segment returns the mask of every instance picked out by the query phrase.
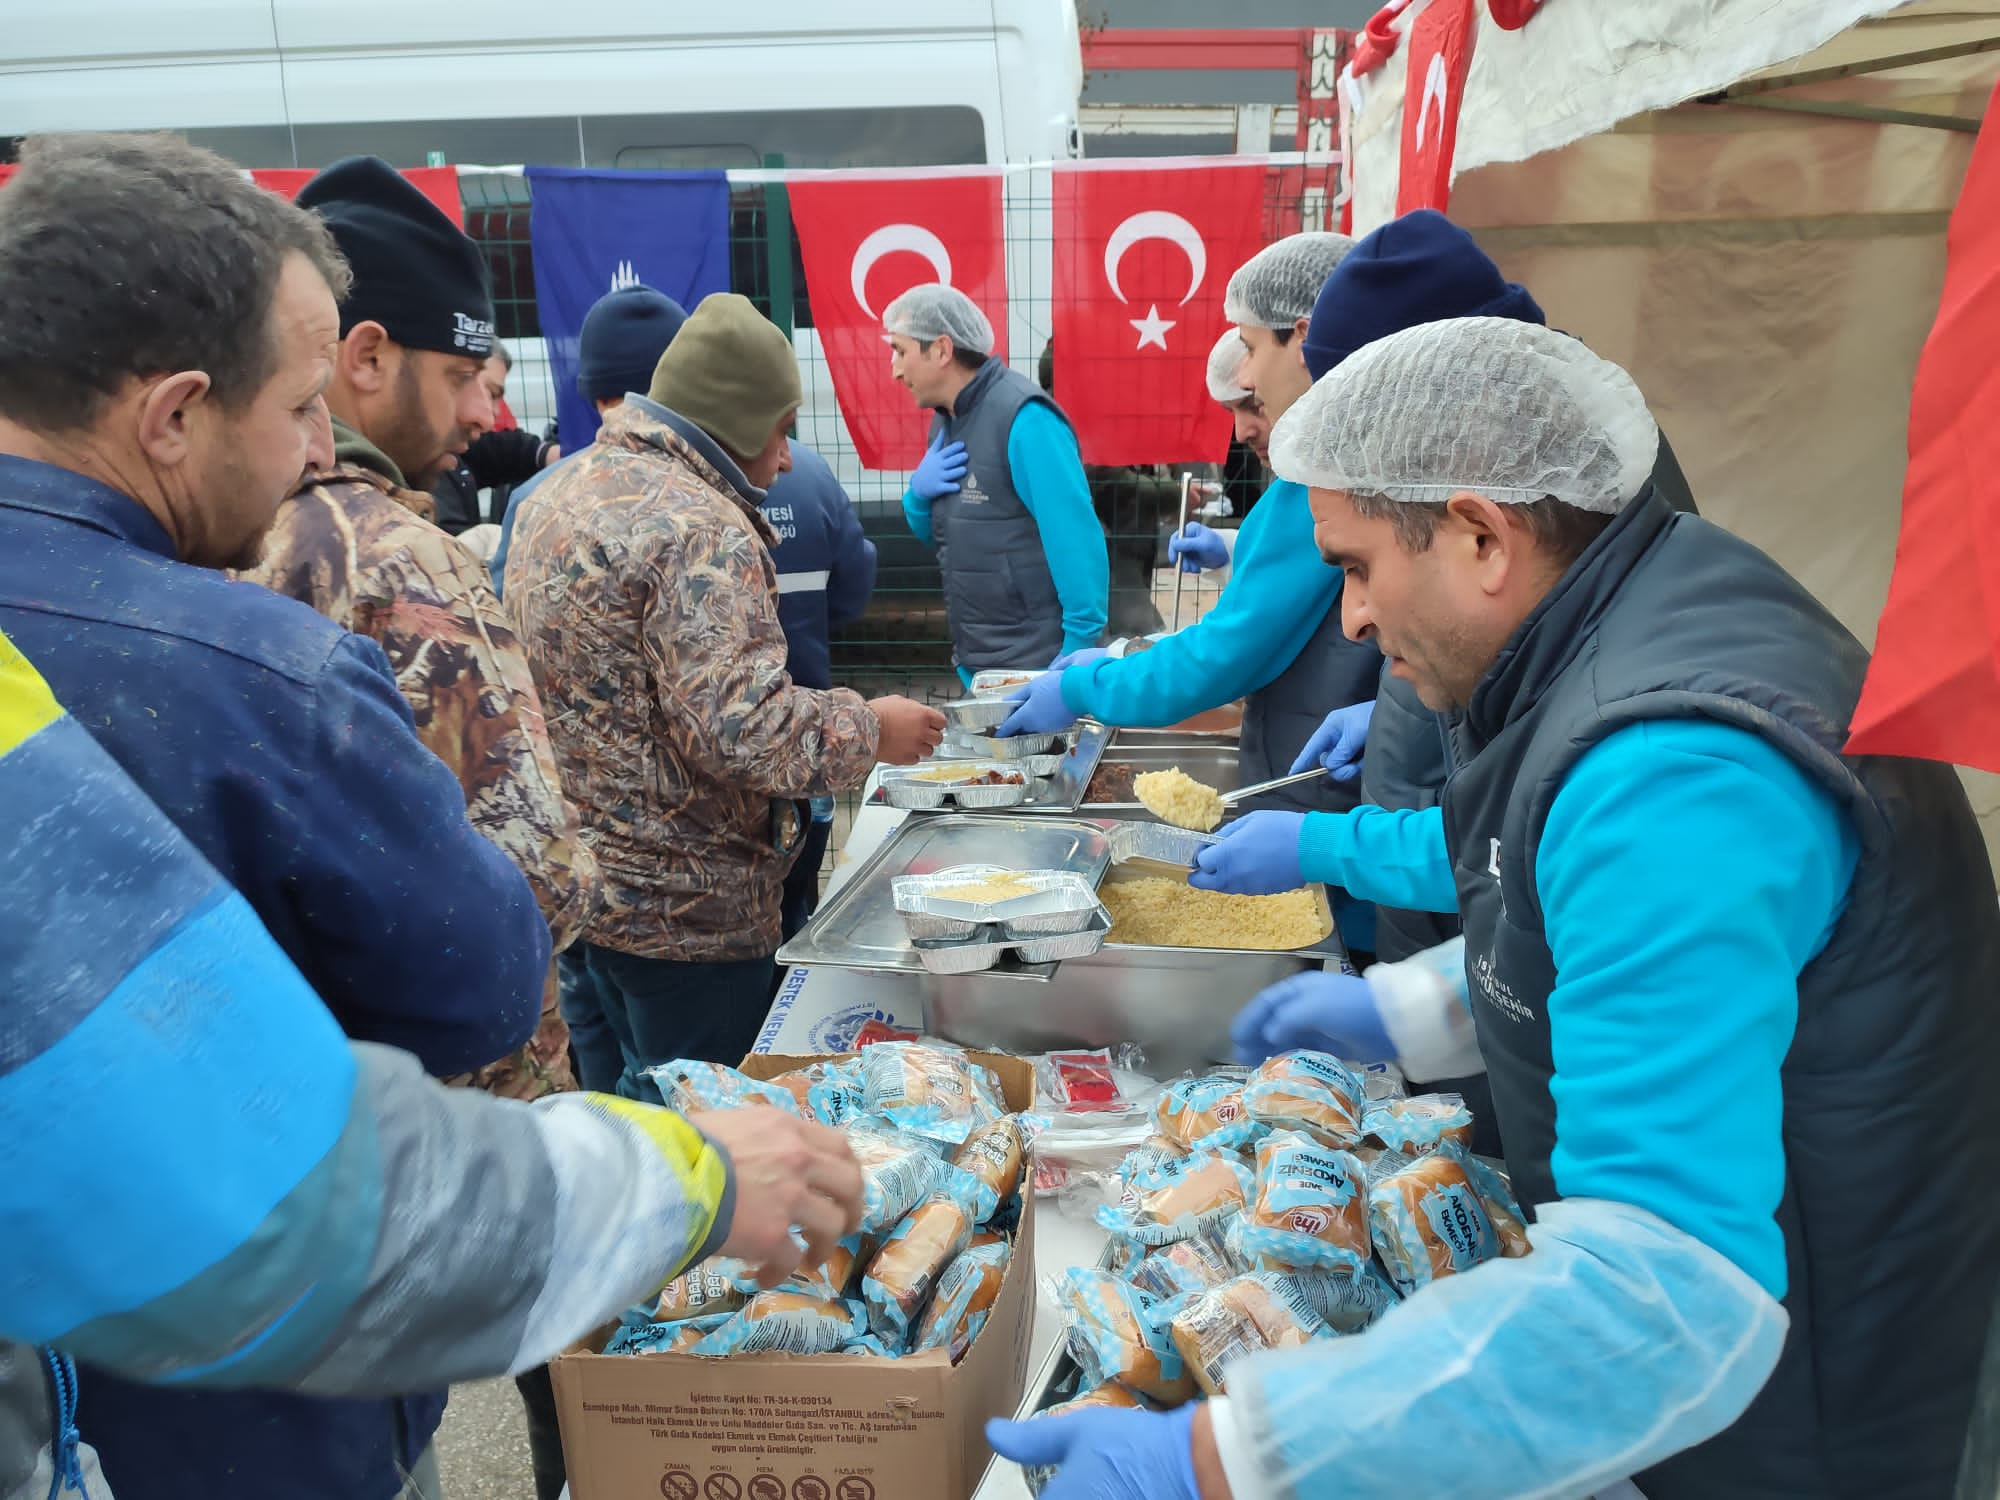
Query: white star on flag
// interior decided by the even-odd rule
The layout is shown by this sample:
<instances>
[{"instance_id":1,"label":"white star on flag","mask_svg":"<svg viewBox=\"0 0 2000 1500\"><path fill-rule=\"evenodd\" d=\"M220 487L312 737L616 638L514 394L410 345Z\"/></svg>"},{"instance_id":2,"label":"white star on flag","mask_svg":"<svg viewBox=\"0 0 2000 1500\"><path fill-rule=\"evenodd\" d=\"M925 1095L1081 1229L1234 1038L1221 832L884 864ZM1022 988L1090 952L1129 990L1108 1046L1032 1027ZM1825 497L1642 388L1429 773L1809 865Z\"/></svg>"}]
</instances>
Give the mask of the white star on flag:
<instances>
[{"instance_id":1,"label":"white star on flag","mask_svg":"<svg viewBox=\"0 0 2000 1500\"><path fill-rule=\"evenodd\" d=\"M1152 343L1164 352L1167 348L1165 337L1166 332L1177 325L1175 321L1161 319L1156 305L1149 305L1147 317L1139 320L1128 320L1139 334L1137 349L1143 349Z\"/></svg>"}]
</instances>

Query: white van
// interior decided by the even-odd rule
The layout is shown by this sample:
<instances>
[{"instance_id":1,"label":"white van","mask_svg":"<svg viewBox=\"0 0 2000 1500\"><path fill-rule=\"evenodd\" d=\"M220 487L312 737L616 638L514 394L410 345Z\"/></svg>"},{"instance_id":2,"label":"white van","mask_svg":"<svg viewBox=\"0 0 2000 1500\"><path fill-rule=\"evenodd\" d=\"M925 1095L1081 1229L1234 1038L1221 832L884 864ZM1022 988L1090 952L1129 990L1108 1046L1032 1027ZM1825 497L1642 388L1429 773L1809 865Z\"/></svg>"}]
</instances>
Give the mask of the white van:
<instances>
[{"instance_id":1,"label":"white van","mask_svg":"<svg viewBox=\"0 0 2000 1500\"><path fill-rule=\"evenodd\" d=\"M736 168L940 165L1044 161L1076 155L1081 56L1074 0L658 0L615 6L515 0L7 0L0 30L0 138L64 129L176 129L247 167L316 167L350 153L375 153L398 165L451 164ZM462 172L468 230L490 248L502 332L517 360L509 400L525 425L540 427L554 408L527 269L528 185L518 174ZM827 456L867 513L894 502L903 477L864 475L855 461L810 327L795 331L808 390L799 433ZM804 289L769 242L764 189L748 184L737 190L737 289L768 296L790 274L802 324ZM1026 256L1015 284L1048 287L1045 185L1030 210L1025 191L1009 241ZM1019 298L1011 344L1026 369L1048 335L1045 296L1039 307Z\"/></svg>"}]
</instances>

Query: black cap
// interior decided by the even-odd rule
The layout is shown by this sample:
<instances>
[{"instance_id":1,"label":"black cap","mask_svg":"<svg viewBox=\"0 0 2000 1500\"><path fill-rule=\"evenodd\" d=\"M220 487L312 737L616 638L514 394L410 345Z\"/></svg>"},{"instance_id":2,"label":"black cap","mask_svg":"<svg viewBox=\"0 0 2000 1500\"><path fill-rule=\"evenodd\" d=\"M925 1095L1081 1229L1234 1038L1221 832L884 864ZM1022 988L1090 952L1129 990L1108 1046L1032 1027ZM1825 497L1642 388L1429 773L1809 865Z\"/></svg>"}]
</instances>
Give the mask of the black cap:
<instances>
[{"instance_id":1,"label":"black cap","mask_svg":"<svg viewBox=\"0 0 2000 1500\"><path fill-rule=\"evenodd\" d=\"M476 244L412 183L381 158L355 155L318 172L298 193L297 205L316 211L327 225L353 271L353 287L340 308L342 337L363 320L378 322L395 342L409 348L486 358L493 349L494 313L488 271Z\"/></svg>"}]
</instances>

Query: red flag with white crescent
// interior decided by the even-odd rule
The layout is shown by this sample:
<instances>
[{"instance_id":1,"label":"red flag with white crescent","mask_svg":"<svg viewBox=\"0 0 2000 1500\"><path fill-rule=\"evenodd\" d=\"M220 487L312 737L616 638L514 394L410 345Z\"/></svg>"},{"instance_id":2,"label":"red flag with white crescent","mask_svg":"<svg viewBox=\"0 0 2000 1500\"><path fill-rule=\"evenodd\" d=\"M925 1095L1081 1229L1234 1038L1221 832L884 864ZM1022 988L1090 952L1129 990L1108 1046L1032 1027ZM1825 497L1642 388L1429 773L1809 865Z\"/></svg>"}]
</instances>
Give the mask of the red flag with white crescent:
<instances>
[{"instance_id":1,"label":"red flag with white crescent","mask_svg":"<svg viewBox=\"0 0 2000 1500\"><path fill-rule=\"evenodd\" d=\"M1459 113L1476 34L1475 0L1432 0L1414 20L1409 32L1403 109L1397 215L1428 207L1442 212L1448 209Z\"/></svg>"},{"instance_id":2,"label":"red flag with white crescent","mask_svg":"<svg viewBox=\"0 0 2000 1500\"><path fill-rule=\"evenodd\" d=\"M464 217L456 166L401 168L403 175L442 211L454 224L463 229ZM276 168L272 169L252 169L249 174L258 184L290 200L317 174L318 168Z\"/></svg>"},{"instance_id":3,"label":"red flag with white crescent","mask_svg":"<svg viewBox=\"0 0 2000 1500\"><path fill-rule=\"evenodd\" d=\"M924 453L930 416L892 374L881 314L894 298L914 285L941 281L956 287L980 307L995 327L998 357L1006 356L1007 304L1001 182L998 173L792 179L787 186L818 342L828 365L838 403L861 462L867 469L913 469Z\"/></svg>"},{"instance_id":4,"label":"red flag with white crescent","mask_svg":"<svg viewBox=\"0 0 2000 1500\"><path fill-rule=\"evenodd\" d=\"M1073 422L1086 463L1113 465L1218 460L1227 453L1232 418L1206 393L1206 358L1225 325L1222 296L1231 273L1261 247L1266 169L1262 164L1151 168L1057 166L1053 181L1054 236L1053 309L1055 399Z\"/></svg>"}]
</instances>

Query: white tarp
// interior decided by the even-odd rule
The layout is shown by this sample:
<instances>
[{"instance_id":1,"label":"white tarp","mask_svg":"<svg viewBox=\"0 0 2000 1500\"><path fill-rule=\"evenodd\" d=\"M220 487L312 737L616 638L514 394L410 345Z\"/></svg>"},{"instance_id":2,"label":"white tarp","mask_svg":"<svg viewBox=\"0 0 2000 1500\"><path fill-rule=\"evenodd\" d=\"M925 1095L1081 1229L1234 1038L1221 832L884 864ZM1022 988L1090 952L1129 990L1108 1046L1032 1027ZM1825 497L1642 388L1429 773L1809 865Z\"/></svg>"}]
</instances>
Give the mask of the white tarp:
<instances>
[{"instance_id":1,"label":"white tarp","mask_svg":"<svg viewBox=\"0 0 2000 1500\"><path fill-rule=\"evenodd\" d=\"M1864 640L1872 640L1895 552L1911 381L1941 291L1945 226L1974 140L1966 131L1796 112L1783 105L1901 110L1941 119L1977 120L2000 67L2000 51L1957 50L2000 35L2000 0L1935 0L1823 35L1885 5L1734 0L1551 0L1520 33L1499 32L1483 14L1458 133L1458 176L1450 210L1562 326L1632 371L1674 444L1704 513L1773 554ZM1402 50L1374 77L1355 142L1356 230L1372 227L1394 209ZM1995 854L2000 856L2000 778L1967 775ZM1750 76L1754 102L1672 103L1722 91Z\"/></svg>"}]
</instances>

